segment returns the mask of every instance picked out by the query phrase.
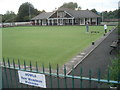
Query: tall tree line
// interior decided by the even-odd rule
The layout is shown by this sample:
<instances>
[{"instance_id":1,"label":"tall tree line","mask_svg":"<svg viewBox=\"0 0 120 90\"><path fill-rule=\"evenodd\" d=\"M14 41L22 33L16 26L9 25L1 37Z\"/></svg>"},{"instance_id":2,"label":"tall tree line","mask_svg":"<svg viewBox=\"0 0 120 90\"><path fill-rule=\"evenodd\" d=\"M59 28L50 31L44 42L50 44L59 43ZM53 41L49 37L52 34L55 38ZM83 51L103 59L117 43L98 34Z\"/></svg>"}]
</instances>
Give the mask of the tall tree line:
<instances>
[{"instance_id":1,"label":"tall tree line","mask_svg":"<svg viewBox=\"0 0 120 90\"><path fill-rule=\"evenodd\" d=\"M106 11L102 12L101 15L103 15L104 19L120 19L120 9L117 9L113 11L108 11L110 12Z\"/></svg>"},{"instance_id":2,"label":"tall tree line","mask_svg":"<svg viewBox=\"0 0 120 90\"><path fill-rule=\"evenodd\" d=\"M46 12L43 10L44 11L40 11L34 8L34 7L31 3L27 2L24 3L20 6L18 10L18 14L16 14L12 11L8 11L3 15L2 16L2 22L17 22L15 21L19 22L23 22L28 21L35 16L43 12ZM111 11L107 12L109 11L99 12L95 9L92 9L91 11L97 14L102 17L104 17L104 19L120 19L120 9L117 9L113 11ZM67 8L75 10L81 10L81 6L78 6L78 4L73 2L68 2L70 3L63 3L63 5L58 8Z\"/></svg>"},{"instance_id":3,"label":"tall tree line","mask_svg":"<svg viewBox=\"0 0 120 90\"><path fill-rule=\"evenodd\" d=\"M8 11L3 15L2 16L2 22L25 22L30 20L30 19L44 11L45 13L44 9L43 11L40 11L34 8L34 7L31 3L27 2L24 3L20 6L18 10L18 14L16 14L12 11Z\"/></svg>"}]
</instances>

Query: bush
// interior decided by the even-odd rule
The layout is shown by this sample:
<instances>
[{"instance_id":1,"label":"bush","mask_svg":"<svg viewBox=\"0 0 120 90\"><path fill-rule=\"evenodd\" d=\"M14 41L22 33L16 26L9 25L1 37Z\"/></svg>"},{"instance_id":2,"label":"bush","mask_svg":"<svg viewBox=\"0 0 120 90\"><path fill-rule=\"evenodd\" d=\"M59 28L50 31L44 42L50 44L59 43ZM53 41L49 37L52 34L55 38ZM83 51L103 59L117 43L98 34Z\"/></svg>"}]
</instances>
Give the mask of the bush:
<instances>
[{"instance_id":1,"label":"bush","mask_svg":"<svg viewBox=\"0 0 120 90\"><path fill-rule=\"evenodd\" d=\"M120 72L120 57L118 58L116 58L112 60L112 65L109 67L110 71L110 76L111 80L119 81L118 80L118 76Z\"/></svg>"},{"instance_id":2,"label":"bush","mask_svg":"<svg viewBox=\"0 0 120 90\"><path fill-rule=\"evenodd\" d=\"M120 81L120 53L117 57L112 60L112 64L113 65L109 66L110 74L110 78L111 80ZM115 84L112 86L117 86Z\"/></svg>"},{"instance_id":3,"label":"bush","mask_svg":"<svg viewBox=\"0 0 120 90\"><path fill-rule=\"evenodd\" d=\"M120 36L120 21L118 24L118 33Z\"/></svg>"}]
</instances>

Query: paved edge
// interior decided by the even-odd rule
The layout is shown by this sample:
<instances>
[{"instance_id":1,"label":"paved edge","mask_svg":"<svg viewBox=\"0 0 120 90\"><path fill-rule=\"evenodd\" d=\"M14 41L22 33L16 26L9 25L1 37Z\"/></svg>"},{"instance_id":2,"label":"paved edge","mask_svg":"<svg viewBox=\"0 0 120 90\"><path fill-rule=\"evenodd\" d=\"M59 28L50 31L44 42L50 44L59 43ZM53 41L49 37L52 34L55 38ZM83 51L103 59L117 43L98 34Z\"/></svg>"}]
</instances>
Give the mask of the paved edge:
<instances>
[{"instance_id":1,"label":"paved edge","mask_svg":"<svg viewBox=\"0 0 120 90\"><path fill-rule=\"evenodd\" d=\"M117 28L114 28L111 30L107 33L106 33L105 37L104 35L99 39L95 41L95 45L91 45L87 48L81 52L80 53L85 52L86 53L84 57L83 55L83 58L79 58L79 60L74 66L74 69L87 57L101 44L113 31ZM71 63L70 66L67 66L67 64L71 62L73 59L70 60L70 61L65 64L67 68L67 75L72 72L72 67L73 65ZM75 57L79 56L81 54L79 54L76 56ZM62 68L64 68L63 66Z\"/></svg>"}]
</instances>

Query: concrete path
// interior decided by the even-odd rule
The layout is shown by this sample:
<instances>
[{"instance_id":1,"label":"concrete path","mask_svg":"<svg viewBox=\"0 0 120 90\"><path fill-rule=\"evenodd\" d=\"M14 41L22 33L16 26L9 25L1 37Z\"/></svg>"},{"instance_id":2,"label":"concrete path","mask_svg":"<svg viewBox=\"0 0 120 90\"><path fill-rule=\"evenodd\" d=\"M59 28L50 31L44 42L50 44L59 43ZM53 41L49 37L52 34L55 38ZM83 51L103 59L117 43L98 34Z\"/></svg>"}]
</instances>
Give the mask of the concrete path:
<instances>
[{"instance_id":1,"label":"concrete path","mask_svg":"<svg viewBox=\"0 0 120 90\"><path fill-rule=\"evenodd\" d=\"M105 38L103 42L95 49L94 50L94 51L87 56L75 69L75 75L79 75L80 67L82 67L84 72L83 73L84 76L88 76L89 75L88 73L90 69L92 70L93 74L93 75L95 78L97 73L95 72L98 72L98 69L102 70L101 71L101 75L103 76L106 72L106 68L107 70L108 65L111 65L111 59L115 57L117 53L116 51L113 51L112 54L109 54L109 53L112 48L110 46L114 40L118 39L118 34L116 29L106 38Z\"/></svg>"}]
</instances>

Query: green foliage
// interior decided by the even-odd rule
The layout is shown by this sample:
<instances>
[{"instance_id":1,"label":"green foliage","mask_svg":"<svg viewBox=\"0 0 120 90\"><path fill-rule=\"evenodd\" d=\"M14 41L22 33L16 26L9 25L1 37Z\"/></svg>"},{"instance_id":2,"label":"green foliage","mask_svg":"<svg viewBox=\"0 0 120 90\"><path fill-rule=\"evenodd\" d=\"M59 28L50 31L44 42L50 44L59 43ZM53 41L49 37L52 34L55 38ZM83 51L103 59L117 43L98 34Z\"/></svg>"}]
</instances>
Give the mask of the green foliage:
<instances>
[{"instance_id":1,"label":"green foliage","mask_svg":"<svg viewBox=\"0 0 120 90\"><path fill-rule=\"evenodd\" d=\"M112 60L112 65L109 67L110 71L110 79L113 80L118 81L118 78L120 74L120 56L118 56L118 57Z\"/></svg>"},{"instance_id":2,"label":"green foliage","mask_svg":"<svg viewBox=\"0 0 120 90\"><path fill-rule=\"evenodd\" d=\"M120 18L120 9L118 9L118 13L117 14L119 20Z\"/></svg>"},{"instance_id":3,"label":"green foliage","mask_svg":"<svg viewBox=\"0 0 120 90\"><path fill-rule=\"evenodd\" d=\"M67 8L75 10L75 8L78 8L78 4L77 3L69 2L70 3L65 3L61 6L59 7L62 8Z\"/></svg>"},{"instance_id":4,"label":"green foliage","mask_svg":"<svg viewBox=\"0 0 120 90\"><path fill-rule=\"evenodd\" d=\"M103 15L104 19L116 19L120 18L120 13L119 15L120 11L120 10L116 9L118 10L111 11L107 12L109 11L105 11L103 12L102 11L101 16L102 14L103 13Z\"/></svg>"},{"instance_id":5,"label":"green foliage","mask_svg":"<svg viewBox=\"0 0 120 90\"><path fill-rule=\"evenodd\" d=\"M17 21L28 21L33 17L39 14L39 12L36 8L35 10L34 7L31 3L25 2L27 3L23 3L19 8L17 17ZM28 19L28 17L29 17L29 18Z\"/></svg>"},{"instance_id":6,"label":"green foliage","mask_svg":"<svg viewBox=\"0 0 120 90\"><path fill-rule=\"evenodd\" d=\"M7 11L6 14L4 14L2 18L2 22L14 22L16 18L16 14L12 11Z\"/></svg>"},{"instance_id":7,"label":"green foliage","mask_svg":"<svg viewBox=\"0 0 120 90\"><path fill-rule=\"evenodd\" d=\"M0 23L2 23L2 14L0 14Z\"/></svg>"},{"instance_id":8,"label":"green foliage","mask_svg":"<svg viewBox=\"0 0 120 90\"><path fill-rule=\"evenodd\" d=\"M120 35L120 22L118 22L118 34ZM119 37L120 37L120 36L119 36Z\"/></svg>"},{"instance_id":9,"label":"green foliage","mask_svg":"<svg viewBox=\"0 0 120 90\"><path fill-rule=\"evenodd\" d=\"M99 13L95 10L97 9L92 9L91 11L97 14Z\"/></svg>"}]
</instances>

